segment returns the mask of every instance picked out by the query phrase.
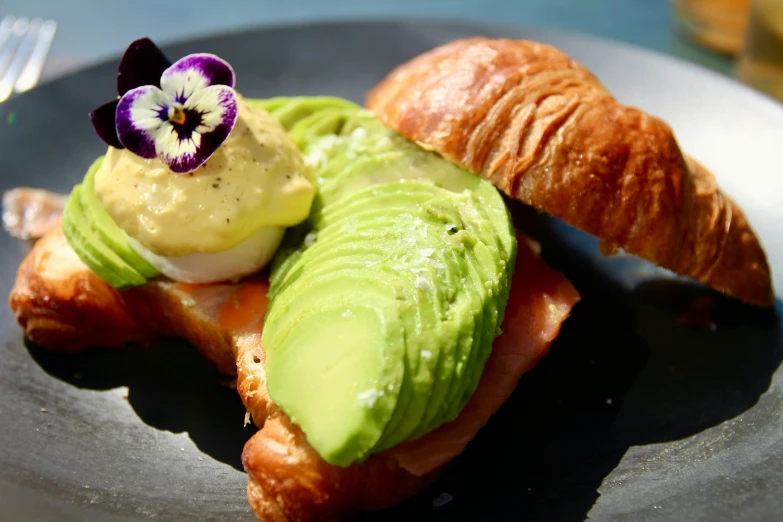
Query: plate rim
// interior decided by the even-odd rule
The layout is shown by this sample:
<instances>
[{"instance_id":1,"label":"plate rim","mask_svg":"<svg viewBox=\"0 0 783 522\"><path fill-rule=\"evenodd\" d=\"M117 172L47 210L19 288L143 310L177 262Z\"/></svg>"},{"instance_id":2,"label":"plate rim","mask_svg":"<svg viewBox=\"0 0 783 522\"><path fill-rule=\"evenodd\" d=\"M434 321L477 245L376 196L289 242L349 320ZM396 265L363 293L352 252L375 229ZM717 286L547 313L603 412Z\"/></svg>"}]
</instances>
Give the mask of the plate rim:
<instances>
[{"instance_id":1,"label":"plate rim","mask_svg":"<svg viewBox=\"0 0 783 522\"><path fill-rule=\"evenodd\" d=\"M509 22L475 21L465 18L422 15L406 17L402 16L387 17L369 16L344 17L331 19L308 19L263 23L220 30L203 35L163 40L155 42L165 51L169 48L184 46L233 37L243 37L255 33L262 32L334 27L338 26L427 24L487 28L510 32L527 31L551 34L556 37L581 39L646 55L651 58L668 62L672 64L696 70L717 80L740 88L763 101L770 102L783 114L783 103L763 92L750 87L731 76L725 75L706 66L666 52L610 37L582 31L549 26L534 26ZM72 77L97 68L120 61L122 54L115 54L100 60L87 63L65 74L41 82L34 88L13 98L25 96L42 86Z\"/></svg>"},{"instance_id":2,"label":"plate rim","mask_svg":"<svg viewBox=\"0 0 783 522\"><path fill-rule=\"evenodd\" d=\"M318 27L334 27L348 25L364 26L369 24L398 25L429 23L434 22L445 26L460 27L494 28L495 30L520 32L529 30L534 33L552 35L553 38L573 38L579 40L588 40L613 47L620 47L635 53L641 53L649 58L662 61L692 70L696 69L702 74L712 77L711 81L717 80L731 85L734 89L738 86L758 97L769 99L783 115L783 106L776 101L732 79L703 66L655 50L605 37L581 33L576 31L508 24L481 22L473 22L462 19L451 20L438 17L431 20L423 17L410 19L404 18L374 19L346 19L322 21L309 21L290 23L277 23L215 33L200 37L179 39L162 43L161 47L165 50L170 48L235 37L241 38L256 33L277 30L285 31ZM101 61L92 63L59 77L50 80L41 84L42 86L68 79L94 69L107 66L118 61L121 56L117 55ZM30 96L28 92L20 96Z\"/></svg>"}]
</instances>

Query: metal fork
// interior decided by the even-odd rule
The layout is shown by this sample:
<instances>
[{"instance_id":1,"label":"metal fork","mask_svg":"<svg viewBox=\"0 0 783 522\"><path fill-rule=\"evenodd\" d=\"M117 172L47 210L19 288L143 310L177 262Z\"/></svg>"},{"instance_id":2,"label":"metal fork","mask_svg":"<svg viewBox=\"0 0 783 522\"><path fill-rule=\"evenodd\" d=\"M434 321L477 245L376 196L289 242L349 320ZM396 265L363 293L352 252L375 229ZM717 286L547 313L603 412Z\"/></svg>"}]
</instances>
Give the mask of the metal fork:
<instances>
[{"instance_id":1,"label":"metal fork","mask_svg":"<svg viewBox=\"0 0 783 522\"><path fill-rule=\"evenodd\" d=\"M32 88L37 84L57 28L55 21L38 18L29 19L22 17L6 16L0 23L0 104L8 99L13 92L23 92Z\"/></svg>"}]
</instances>

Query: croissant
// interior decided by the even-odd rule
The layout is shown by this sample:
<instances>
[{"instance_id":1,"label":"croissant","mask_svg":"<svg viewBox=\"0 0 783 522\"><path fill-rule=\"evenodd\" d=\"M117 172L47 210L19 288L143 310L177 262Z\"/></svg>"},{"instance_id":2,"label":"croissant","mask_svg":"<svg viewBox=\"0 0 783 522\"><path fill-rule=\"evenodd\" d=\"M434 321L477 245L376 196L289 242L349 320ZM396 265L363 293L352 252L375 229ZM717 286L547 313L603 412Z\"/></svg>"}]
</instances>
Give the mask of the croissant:
<instances>
[{"instance_id":1,"label":"croissant","mask_svg":"<svg viewBox=\"0 0 783 522\"><path fill-rule=\"evenodd\" d=\"M592 74L555 48L532 42L475 38L448 43L401 66L369 93L367 104L390 127L465 168L486 177L503 192L646 259L753 304L768 306L773 298L769 268L761 246L738 206L718 190L713 175L681 152L667 124L637 109L620 106ZM223 373L237 374L237 391L259 431L246 443L241 459L248 474L247 494L252 510L261 521L332 520L360 511L386 508L414 494L436 477L446 463L458 455L512 392L521 375L533 367L545 353L580 296L560 273L547 267L524 238L520 237L515 276L502 327L475 393L457 418L416 440L407 442L344 468L328 464L312 449L305 436L268 397L260 335L266 308L267 279L259 275L236 284L186 285L160 279L123 291L114 290L80 262L57 225L39 241L20 266L9 303L28 338L48 348L73 350L94 346L121 346L175 336L188 340Z\"/></svg>"},{"instance_id":2,"label":"croissant","mask_svg":"<svg viewBox=\"0 0 783 522\"><path fill-rule=\"evenodd\" d=\"M264 352L259 340L266 308L267 278L258 275L236 284L187 285L160 279L122 291L110 287L78 259L58 223L38 241L20 265L10 297L10 306L28 338L48 349L76 351L93 346L119 347L132 343L148 343L164 337L185 338L224 374L236 374L239 395L259 430L248 441L241 457L249 478L247 492L250 505L257 518L266 522L334 520L358 511L385 508L406 499L434 479L443 465L458 455L512 392L519 378L545 354L579 296L574 288L560 273L548 267L520 236L516 271L527 276L514 278L503 326L504 333L497 338L476 392L457 419L414 441L406 443L345 468L330 465L315 452L302 433L270 399L265 385Z\"/></svg>"},{"instance_id":3,"label":"croissant","mask_svg":"<svg viewBox=\"0 0 783 522\"><path fill-rule=\"evenodd\" d=\"M604 240L613 249L619 247L674 272L687 276L747 303L770 307L774 299L770 270L763 249L740 208L718 188L714 177L707 169L681 151L669 126L659 119L617 102L592 73L554 47L536 42L478 37L454 41L425 53L396 68L367 95L366 106L394 130L488 180L506 194Z\"/></svg>"}]
</instances>

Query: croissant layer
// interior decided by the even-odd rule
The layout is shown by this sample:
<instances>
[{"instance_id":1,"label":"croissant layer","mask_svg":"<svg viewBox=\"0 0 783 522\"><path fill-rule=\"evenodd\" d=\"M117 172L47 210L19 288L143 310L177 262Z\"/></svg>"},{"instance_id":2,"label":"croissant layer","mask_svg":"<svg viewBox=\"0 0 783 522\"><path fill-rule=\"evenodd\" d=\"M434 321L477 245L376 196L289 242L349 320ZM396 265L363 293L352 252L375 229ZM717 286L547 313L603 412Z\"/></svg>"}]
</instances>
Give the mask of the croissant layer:
<instances>
[{"instance_id":1,"label":"croissant layer","mask_svg":"<svg viewBox=\"0 0 783 522\"><path fill-rule=\"evenodd\" d=\"M387 508L413 495L434 478L444 464L458 455L512 392L521 374L528 370L545 354L579 296L571 284L559 273L546 266L521 237L517 260L519 277L514 277L503 332L494 346L478 388L461 415L426 436L344 468L328 464L311 448L304 435L268 396L265 378L265 355L260 340L267 300L268 282L264 277L252 277L235 284L187 285L160 279L121 292L112 288L91 271L77 258L58 225L41 238L20 265L10 297L10 306L28 338L49 349L75 351L93 346L120 347L130 343L149 343L164 337L181 337L189 341L224 374L237 374L237 390L253 421L260 429L248 440L241 457L249 479L247 489L249 504L260 521L310 521L339 519L357 511Z\"/></svg>"},{"instance_id":2,"label":"croissant layer","mask_svg":"<svg viewBox=\"0 0 783 522\"><path fill-rule=\"evenodd\" d=\"M720 191L711 172L681 151L671 129L665 122L638 109L619 104L592 73L555 48L537 42L479 37L454 41L423 54L396 68L368 94L366 105L392 129L487 179L508 195L658 265L694 279L748 303L769 307L774 298L769 267L764 251L739 206Z\"/></svg>"}]
</instances>

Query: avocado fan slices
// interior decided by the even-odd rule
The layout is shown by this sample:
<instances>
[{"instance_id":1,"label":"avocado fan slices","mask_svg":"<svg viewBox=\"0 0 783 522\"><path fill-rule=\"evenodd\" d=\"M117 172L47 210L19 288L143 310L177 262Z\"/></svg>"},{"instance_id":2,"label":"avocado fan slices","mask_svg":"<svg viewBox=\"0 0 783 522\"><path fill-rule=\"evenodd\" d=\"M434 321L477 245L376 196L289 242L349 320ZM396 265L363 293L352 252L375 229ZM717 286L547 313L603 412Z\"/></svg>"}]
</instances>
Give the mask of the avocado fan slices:
<instances>
[{"instance_id":1,"label":"avocado fan slices","mask_svg":"<svg viewBox=\"0 0 783 522\"><path fill-rule=\"evenodd\" d=\"M371 114L345 100L299 97L266 101L273 115L279 116L311 166L320 191L307 224L290 230L273 264L267 317L262 338L268 356L267 374L270 396L302 428L311 444L327 462L346 466L381 450L422 435L457 415L477 384L499 326L507 295L517 246L507 209L494 187L389 131Z\"/></svg>"},{"instance_id":2,"label":"avocado fan slices","mask_svg":"<svg viewBox=\"0 0 783 522\"><path fill-rule=\"evenodd\" d=\"M99 156L89 168L82 183L74 187L63 211L62 222L63 233L77 256L95 273L113 287L120 289L144 284L148 279L159 275L158 271L132 250L123 231L112 220L95 194L94 177L103 159Z\"/></svg>"},{"instance_id":3,"label":"avocado fan slices","mask_svg":"<svg viewBox=\"0 0 783 522\"><path fill-rule=\"evenodd\" d=\"M506 206L493 186L388 130L370 113L348 101L329 97L298 97L248 101L270 111L284 126L307 159L319 190L307 223L290 229L273 263L267 315L262 340L267 351L267 382L271 398L302 428L311 444L326 461L346 466L406 440L416 439L457 416L476 388L504 313L517 245ZM93 175L100 164L99 158L70 197L63 219L63 228L79 257L109 284L118 288L142 284L158 273L130 248L123 232L112 221L95 196Z\"/></svg>"}]
</instances>

